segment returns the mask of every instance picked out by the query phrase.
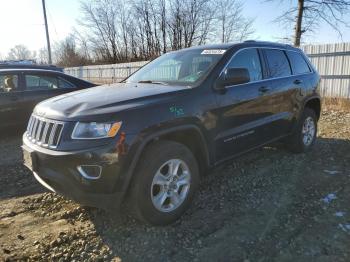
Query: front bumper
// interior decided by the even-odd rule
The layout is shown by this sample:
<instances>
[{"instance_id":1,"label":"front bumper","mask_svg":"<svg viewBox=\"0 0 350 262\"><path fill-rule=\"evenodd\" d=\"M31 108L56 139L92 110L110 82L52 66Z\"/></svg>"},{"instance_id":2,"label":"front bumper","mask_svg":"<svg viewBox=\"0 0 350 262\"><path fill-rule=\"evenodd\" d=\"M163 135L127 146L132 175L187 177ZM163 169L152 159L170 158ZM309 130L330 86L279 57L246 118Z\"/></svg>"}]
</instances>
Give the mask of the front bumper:
<instances>
[{"instance_id":1,"label":"front bumper","mask_svg":"<svg viewBox=\"0 0 350 262\"><path fill-rule=\"evenodd\" d=\"M44 186L50 190L67 197L83 205L92 206L107 209L119 207L123 199L125 191L125 175L128 171L128 166L125 160L126 156L119 153L114 143L80 151L61 152L43 148L33 143L32 144L24 134L23 139L23 150L27 151L31 151L32 157L35 158L35 165L32 169L35 178ZM78 170L78 165L98 165L102 167L101 177L98 179L86 179Z\"/></svg>"}]
</instances>

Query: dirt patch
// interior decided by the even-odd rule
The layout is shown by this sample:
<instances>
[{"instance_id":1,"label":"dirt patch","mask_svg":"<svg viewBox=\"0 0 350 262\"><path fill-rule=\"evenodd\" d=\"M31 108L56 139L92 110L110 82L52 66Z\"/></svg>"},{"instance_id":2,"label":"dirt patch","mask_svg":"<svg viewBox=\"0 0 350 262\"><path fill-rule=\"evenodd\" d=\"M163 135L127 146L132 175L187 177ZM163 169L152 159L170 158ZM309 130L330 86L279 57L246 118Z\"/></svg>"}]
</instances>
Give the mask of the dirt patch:
<instances>
[{"instance_id":1,"label":"dirt patch","mask_svg":"<svg viewBox=\"0 0 350 262\"><path fill-rule=\"evenodd\" d=\"M20 138L7 138L1 141L0 156L1 161L0 168L0 258L4 260L18 260L97 261L142 261L146 260L159 261L328 261L350 261L350 255L350 119L350 113L330 112L322 114L319 130L319 139L313 151L307 154L294 155L281 148L267 147L254 151L217 168L202 180L200 189L190 210L175 224L165 227L152 227L142 224L123 214L110 214L100 210L82 207L53 193L45 192L28 171L21 166L20 147Z\"/></svg>"},{"instance_id":2,"label":"dirt patch","mask_svg":"<svg viewBox=\"0 0 350 262\"><path fill-rule=\"evenodd\" d=\"M326 111L331 111L329 110L335 111L350 112L350 99L346 98L330 98L325 97L327 98L322 98L322 108Z\"/></svg>"}]
</instances>

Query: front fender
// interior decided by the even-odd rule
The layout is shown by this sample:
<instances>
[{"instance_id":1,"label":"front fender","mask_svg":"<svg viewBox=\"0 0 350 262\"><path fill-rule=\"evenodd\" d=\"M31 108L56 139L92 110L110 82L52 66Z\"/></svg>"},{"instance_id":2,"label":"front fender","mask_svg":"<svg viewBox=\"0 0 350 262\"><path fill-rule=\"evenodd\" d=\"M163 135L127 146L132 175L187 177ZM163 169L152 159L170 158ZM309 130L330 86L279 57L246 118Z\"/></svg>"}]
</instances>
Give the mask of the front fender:
<instances>
[{"instance_id":1,"label":"front fender","mask_svg":"<svg viewBox=\"0 0 350 262\"><path fill-rule=\"evenodd\" d=\"M207 163L209 166L210 159L207 142L205 137L202 132L201 128L194 124L182 124L184 125L171 126L154 131L153 128L149 128L146 130L144 130L137 135L134 136L131 143L128 151L128 155L125 160L122 169L119 186L118 191L120 191L125 195L128 191L131 182L136 169L138 163L141 156L148 144L155 140L159 139L161 137L178 132L186 131L191 130L195 131L199 136L201 140L201 143L204 149Z\"/></svg>"}]
</instances>

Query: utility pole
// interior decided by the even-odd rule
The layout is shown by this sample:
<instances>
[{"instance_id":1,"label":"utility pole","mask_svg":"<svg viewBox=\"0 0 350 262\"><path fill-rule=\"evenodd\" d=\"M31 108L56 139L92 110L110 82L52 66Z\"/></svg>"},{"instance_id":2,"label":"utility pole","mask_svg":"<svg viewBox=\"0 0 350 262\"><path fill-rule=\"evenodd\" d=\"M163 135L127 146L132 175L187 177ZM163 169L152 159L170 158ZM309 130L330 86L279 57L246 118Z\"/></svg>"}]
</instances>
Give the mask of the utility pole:
<instances>
[{"instance_id":1,"label":"utility pole","mask_svg":"<svg viewBox=\"0 0 350 262\"><path fill-rule=\"evenodd\" d=\"M51 64L52 64L51 48L50 43L48 27L47 18L46 13L45 0L42 0L43 11L45 24L46 36L47 41L48 55L48 63Z\"/></svg>"}]
</instances>

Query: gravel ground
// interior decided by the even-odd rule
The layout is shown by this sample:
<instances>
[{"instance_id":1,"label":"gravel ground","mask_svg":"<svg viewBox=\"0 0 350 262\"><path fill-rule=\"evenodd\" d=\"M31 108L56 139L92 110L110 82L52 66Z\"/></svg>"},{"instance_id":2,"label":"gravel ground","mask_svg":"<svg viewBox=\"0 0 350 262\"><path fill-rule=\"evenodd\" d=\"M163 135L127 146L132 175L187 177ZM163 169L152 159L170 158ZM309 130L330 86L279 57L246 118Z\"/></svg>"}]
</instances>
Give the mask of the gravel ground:
<instances>
[{"instance_id":1,"label":"gravel ground","mask_svg":"<svg viewBox=\"0 0 350 262\"><path fill-rule=\"evenodd\" d=\"M313 151L307 154L294 155L281 148L267 147L254 151L217 168L202 180L200 189L190 210L175 224L165 227L153 227L142 224L123 214L110 214L100 210L82 207L53 193L44 190L21 164L20 137L2 137L0 147L0 250L0 260L87 261L142 261L151 259L153 261L350 261L350 113L330 112L322 114L319 131L319 139Z\"/></svg>"}]
</instances>

